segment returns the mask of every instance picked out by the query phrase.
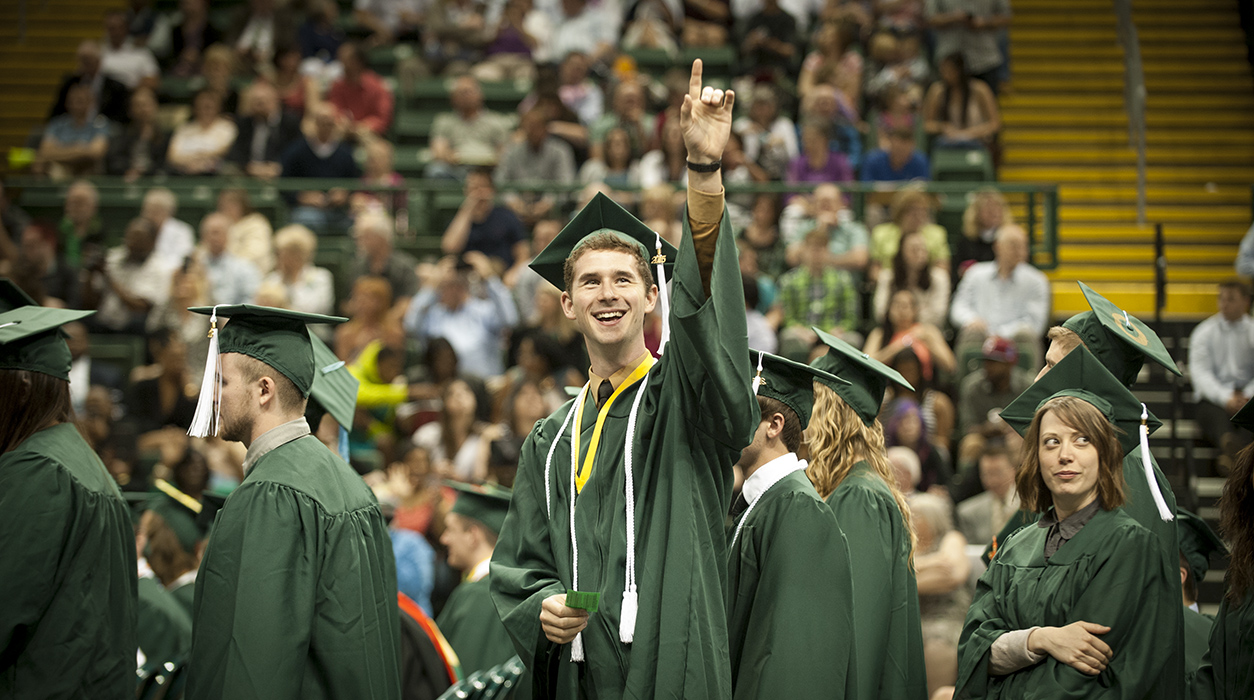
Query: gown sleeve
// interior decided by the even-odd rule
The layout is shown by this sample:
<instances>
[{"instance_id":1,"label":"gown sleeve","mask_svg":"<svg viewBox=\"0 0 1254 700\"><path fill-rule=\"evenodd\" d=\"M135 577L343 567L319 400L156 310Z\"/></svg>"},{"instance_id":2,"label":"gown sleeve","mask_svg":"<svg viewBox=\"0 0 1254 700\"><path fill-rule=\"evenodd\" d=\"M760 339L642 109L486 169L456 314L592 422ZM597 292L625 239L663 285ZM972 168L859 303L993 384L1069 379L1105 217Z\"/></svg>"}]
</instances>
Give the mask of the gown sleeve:
<instances>
[{"instance_id":1,"label":"gown sleeve","mask_svg":"<svg viewBox=\"0 0 1254 700\"><path fill-rule=\"evenodd\" d=\"M42 460L24 454L10 459L0 459L0 528L5 533L0 538L0 616L0 657L7 656L7 651L19 649L31 632L31 627L41 619L56 593L55 579L73 511L71 490L68 481Z\"/></svg>"}]
</instances>

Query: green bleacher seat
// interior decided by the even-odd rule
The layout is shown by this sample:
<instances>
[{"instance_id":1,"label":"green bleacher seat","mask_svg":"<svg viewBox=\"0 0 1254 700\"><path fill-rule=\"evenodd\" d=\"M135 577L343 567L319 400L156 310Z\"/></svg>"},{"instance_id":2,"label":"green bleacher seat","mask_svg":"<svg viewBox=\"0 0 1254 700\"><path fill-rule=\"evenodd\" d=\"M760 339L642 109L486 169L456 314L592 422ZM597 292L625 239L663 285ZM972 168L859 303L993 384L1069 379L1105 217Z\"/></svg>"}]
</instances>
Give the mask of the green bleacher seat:
<instances>
[{"instance_id":1,"label":"green bleacher seat","mask_svg":"<svg viewBox=\"0 0 1254 700\"><path fill-rule=\"evenodd\" d=\"M703 63L703 75L708 76L730 78L734 75L737 63L737 50L730 46L695 48L684 48L680 66L690 66L695 59L700 58Z\"/></svg>"},{"instance_id":2,"label":"green bleacher seat","mask_svg":"<svg viewBox=\"0 0 1254 700\"><path fill-rule=\"evenodd\" d=\"M636 62L638 70L643 73L659 77L668 70L679 65L679 58L663 49L642 49L638 48L624 51Z\"/></svg>"},{"instance_id":3,"label":"green bleacher seat","mask_svg":"<svg viewBox=\"0 0 1254 700\"><path fill-rule=\"evenodd\" d=\"M992 160L988 151L983 148L962 149L937 147L932 152L931 164L932 180L939 181L985 182L996 180Z\"/></svg>"},{"instance_id":4,"label":"green bleacher seat","mask_svg":"<svg viewBox=\"0 0 1254 700\"><path fill-rule=\"evenodd\" d=\"M395 147L394 154L394 169L403 176L412 177L417 177L421 176L426 166L430 161L430 149L422 146L403 145Z\"/></svg>"},{"instance_id":5,"label":"green bleacher seat","mask_svg":"<svg viewBox=\"0 0 1254 700\"><path fill-rule=\"evenodd\" d=\"M398 144L419 145L424 145L428 143L436 115L436 112L403 110L396 113L393 126L393 133Z\"/></svg>"}]
</instances>

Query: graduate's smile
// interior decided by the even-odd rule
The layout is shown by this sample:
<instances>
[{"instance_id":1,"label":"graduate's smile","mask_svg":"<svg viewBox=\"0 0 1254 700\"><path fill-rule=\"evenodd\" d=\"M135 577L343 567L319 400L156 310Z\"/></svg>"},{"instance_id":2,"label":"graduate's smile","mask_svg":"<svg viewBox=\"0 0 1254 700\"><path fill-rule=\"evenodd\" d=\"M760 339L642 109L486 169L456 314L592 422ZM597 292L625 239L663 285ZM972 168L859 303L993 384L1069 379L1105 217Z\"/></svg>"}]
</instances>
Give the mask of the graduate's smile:
<instances>
[{"instance_id":1,"label":"graduate's smile","mask_svg":"<svg viewBox=\"0 0 1254 700\"><path fill-rule=\"evenodd\" d=\"M644 316L651 311L656 300L656 292L641 275L637 268L638 258L628 253L617 250L594 250L582 254L576 263L578 267L569 292L563 295L563 308L567 317L574 320L590 342L608 346L630 341L642 333Z\"/></svg>"},{"instance_id":2,"label":"graduate's smile","mask_svg":"<svg viewBox=\"0 0 1254 700\"><path fill-rule=\"evenodd\" d=\"M593 317L599 325L606 326L613 326L618 324L628 313L628 309L607 309L594 312Z\"/></svg>"}]
</instances>

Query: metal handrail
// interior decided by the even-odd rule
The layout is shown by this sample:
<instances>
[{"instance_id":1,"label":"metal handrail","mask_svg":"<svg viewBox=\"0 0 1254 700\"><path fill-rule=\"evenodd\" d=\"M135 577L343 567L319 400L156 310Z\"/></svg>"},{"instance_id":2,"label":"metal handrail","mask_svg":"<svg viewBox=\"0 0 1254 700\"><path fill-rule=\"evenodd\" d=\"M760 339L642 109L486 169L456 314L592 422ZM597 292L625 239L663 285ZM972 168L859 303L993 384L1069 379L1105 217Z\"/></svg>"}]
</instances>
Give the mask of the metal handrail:
<instances>
[{"instance_id":1,"label":"metal handrail","mask_svg":"<svg viewBox=\"0 0 1254 700\"><path fill-rule=\"evenodd\" d=\"M1147 93L1137 30L1132 17L1131 0L1114 0L1117 25L1117 36L1124 53L1125 79L1124 83L1125 107L1128 115L1129 143L1135 152L1137 164L1137 225L1146 226L1146 191L1147 171L1145 114Z\"/></svg>"}]
</instances>

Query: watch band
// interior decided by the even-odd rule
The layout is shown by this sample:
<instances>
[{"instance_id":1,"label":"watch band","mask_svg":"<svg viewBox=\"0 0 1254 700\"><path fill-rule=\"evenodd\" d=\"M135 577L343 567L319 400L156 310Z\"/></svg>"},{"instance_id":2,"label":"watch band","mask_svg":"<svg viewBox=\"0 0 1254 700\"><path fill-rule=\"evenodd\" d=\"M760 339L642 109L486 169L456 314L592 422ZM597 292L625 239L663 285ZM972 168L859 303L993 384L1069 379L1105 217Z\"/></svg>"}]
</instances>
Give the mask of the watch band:
<instances>
[{"instance_id":1,"label":"watch band","mask_svg":"<svg viewBox=\"0 0 1254 700\"><path fill-rule=\"evenodd\" d=\"M701 173L710 173L715 172L721 169L721 159L708 164L697 164L690 161L686 162L688 170Z\"/></svg>"}]
</instances>

